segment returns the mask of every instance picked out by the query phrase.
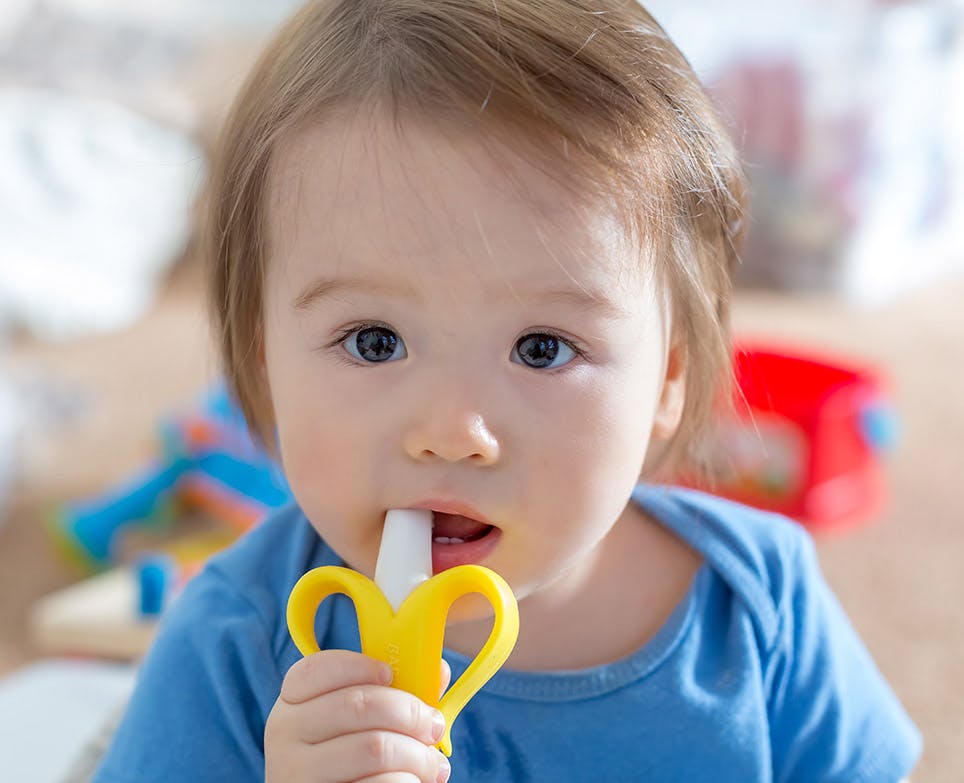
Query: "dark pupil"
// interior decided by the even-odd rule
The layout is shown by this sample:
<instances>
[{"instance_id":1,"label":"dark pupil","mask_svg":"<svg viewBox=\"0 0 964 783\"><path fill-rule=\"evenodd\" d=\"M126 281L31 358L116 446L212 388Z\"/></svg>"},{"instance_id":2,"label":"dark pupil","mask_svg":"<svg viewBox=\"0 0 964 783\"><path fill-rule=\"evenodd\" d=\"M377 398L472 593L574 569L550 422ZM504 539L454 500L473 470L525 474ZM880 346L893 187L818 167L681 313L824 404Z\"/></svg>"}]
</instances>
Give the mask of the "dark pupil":
<instances>
[{"instance_id":1,"label":"dark pupil","mask_svg":"<svg viewBox=\"0 0 964 783\"><path fill-rule=\"evenodd\" d=\"M397 336L390 330L380 327L371 327L359 331L355 340L359 355L369 362L381 362L390 359L395 351L397 343Z\"/></svg>"},{"instance_id":2,"label":"dark pupil","mask_svg":"<svg viewBox=\"0 0 964 783\"><path fill-rule=\"evenodd\" d=\"M531 335L519 341L517 345L518 354L527 365L538 368L550 366L558 354L558 342L554 337L547 335Z\"/></svg>"}]
</instances>

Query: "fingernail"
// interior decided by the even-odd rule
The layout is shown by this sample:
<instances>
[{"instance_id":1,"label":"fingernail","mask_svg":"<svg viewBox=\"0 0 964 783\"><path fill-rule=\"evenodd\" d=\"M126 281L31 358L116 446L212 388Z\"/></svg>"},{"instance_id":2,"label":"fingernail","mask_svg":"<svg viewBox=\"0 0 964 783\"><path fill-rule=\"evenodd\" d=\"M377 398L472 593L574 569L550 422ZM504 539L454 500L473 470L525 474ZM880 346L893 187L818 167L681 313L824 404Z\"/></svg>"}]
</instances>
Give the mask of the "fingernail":
<instances>
[{"instance_id":1,"label":"fingernail","mask_svg":"<svg viewBox=\"0 0 964 783\"><path fill-rule=\"evenodd\" d=\"M444 732L445 726L445 719L442 713L437 710L432 710L432 736L434 741L438 742L441 738Z\"/></svg>"},{"instance_id":2,"label":"fingernail","mask_svg":"<svg viewBox=\"0 0 964 783\"><path fill-rule=\"evenodd\" d=\"M393 682L394 674L392 668L387 664L383 664L380 670L379 675L380 682L385 685L389 685Z\"/></svg>"},{"instance_id":3,"label":"fingernail","mask_svg":"<svg viewBox=\"0 0 964 783\"><path fill-rule=\"evenodd\" d=\"M446 783L450 777L451 767L447 758L442 754L440 754L441 760L439 772L435 783Z\"/></svg>"}]
</instances>

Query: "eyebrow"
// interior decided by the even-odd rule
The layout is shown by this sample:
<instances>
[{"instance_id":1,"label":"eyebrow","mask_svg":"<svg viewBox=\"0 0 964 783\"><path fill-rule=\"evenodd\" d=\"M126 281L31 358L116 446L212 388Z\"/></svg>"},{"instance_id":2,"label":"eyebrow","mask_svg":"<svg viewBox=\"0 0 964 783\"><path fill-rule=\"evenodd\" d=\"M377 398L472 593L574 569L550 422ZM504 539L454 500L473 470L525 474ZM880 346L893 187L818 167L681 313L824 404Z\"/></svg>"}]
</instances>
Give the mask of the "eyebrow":
<instances>
[{"instance_id":1,"label":"eyebrow","mask_svg":"<svg viewBox=\"0 0 964 783\"><path fill-rule=\"evenodd\" d=\"M313 282L296 297L293 304L295 310L302 311L309 309L322 300L346 292L356 292L389 298L415 300L419 297L413 288L402 284L379 282L353 277L323 278ZM503 301L511 299L519 303L541 305L563 304L590 311L600 311L611 317L623 317L627 315L626 309L616 304L601 292L576 288L563 288L518 292L514 286L507 285L503 296L497 297Z\"/></svg>"},{"instance_id":2,"label":"eyebrow","mask_svg":"<svg viewBox=\"0 0 964 783\"><path fill-rule=\"evenodd\" d=\"M579 288L563 288L526 292L523 297L512 292L512 297L517 301L532 302L536 304L566 304L583 310L600 311L610 316L616 317L628 315L626 309L618 305L601 292Z\"/></svg>"},{"instance_id":3,"label":"eyebrow","mask_svg":"<svg viewBox=\"0 0 964 783\"><path fill-rule=\"evenodd\" d=\"M332 297L344 292L356 292L386 297L414 299L416 295L413 289L407 286L391 283L380 282L351 277L325 278L313 282L302 291L295 299L293 305L295 310L301 311L309 309L321 300Z\"/></svg>"}]
</instances>

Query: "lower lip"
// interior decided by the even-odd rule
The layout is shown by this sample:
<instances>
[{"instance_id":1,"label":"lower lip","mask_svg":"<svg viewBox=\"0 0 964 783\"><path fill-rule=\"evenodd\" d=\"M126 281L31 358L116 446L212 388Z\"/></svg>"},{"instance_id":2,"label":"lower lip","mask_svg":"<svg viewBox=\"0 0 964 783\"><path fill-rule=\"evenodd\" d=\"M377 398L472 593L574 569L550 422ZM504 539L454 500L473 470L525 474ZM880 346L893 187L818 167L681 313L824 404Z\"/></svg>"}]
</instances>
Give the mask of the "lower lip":
<instances>
[{"instance_id":1,"label":"lower lip","mask_svg":"<svg viewBox=\"0 0 964 783\"><path fill-rule=\"evenodd\" d=\"M479 564L489 555L498 544L502 534L499 528L493 527L487 534L478 539L455 544L444 544L433 541L432 550L433 573L437 574L447 569L462 565Z\"/></svg>"}]
</instances>

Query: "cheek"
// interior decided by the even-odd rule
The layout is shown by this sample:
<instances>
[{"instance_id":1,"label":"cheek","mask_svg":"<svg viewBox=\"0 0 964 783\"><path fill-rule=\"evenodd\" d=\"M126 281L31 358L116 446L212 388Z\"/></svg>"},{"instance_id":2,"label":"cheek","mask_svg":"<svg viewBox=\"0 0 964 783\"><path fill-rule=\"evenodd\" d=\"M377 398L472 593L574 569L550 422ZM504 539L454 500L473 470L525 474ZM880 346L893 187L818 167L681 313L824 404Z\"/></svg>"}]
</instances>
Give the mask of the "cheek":
<instances>
[{"instance_id":1,"label":"cheek","mask_svg":"<svg viewBox=\"0 0 964 783\"><path fill-rule=\"evenodd\" d=\"M303 506L309 506L313 498L332 492L329 488L339 486L357 472L360 461L346 456L350 453L356 455L366 447L360 436L358 408L337 397L337 388L330 383L325 384L319 361L307 352L301 355L289 346L268 353L267 372L281 459L287 477L295 496Z\"/></svg>"},{"instance_id":2,"label":"cheek","mask_svg":"<svg viewBox=\"0 0 964 783\"><path fill-rule=\"evenodd\" d=\"M609 377L601 377L597 383L587 387L581 397L580 404L573 408L563 428L568 430L571 447L560 456L565 459L589 462L584 468L594 472L619 472L619 465L625 470L628 463L641 462L646 450L656 396L652 383L634 381L633 377Z\"/></svg>"},{"instance_id":3,"label":"cheek","mask_svg":"<svg viewBox=\"0 0 964 783\"><path fill-rule=\"evenodd\" d=\"M286 451L292 460L301 465L311 465L325 469L325 473L338 472L350 473L365 465L373 442L366 428L372 426L358 406L346 404L329 394L313 394L307 391L298 391L297 397L279 418L279 436L283 457Z\"/></svg>"},{"instance_id":4,"label":"cheek","mask_svg":"<svg viewBox=\"0 0 964 783\"><path fill-rule=\"evenodd\" d=\"M534 433L529 442L535 450L534 478L551 516L559 520L616 520L638 479L647 447L650 401L639 397L638 390L626 395L612 394L613 384L606 382L584 388L576 405L570 398L559 410L548 412L553 415L554 425L546 424L542 438Z\"/></svg>"}]
</instances>

